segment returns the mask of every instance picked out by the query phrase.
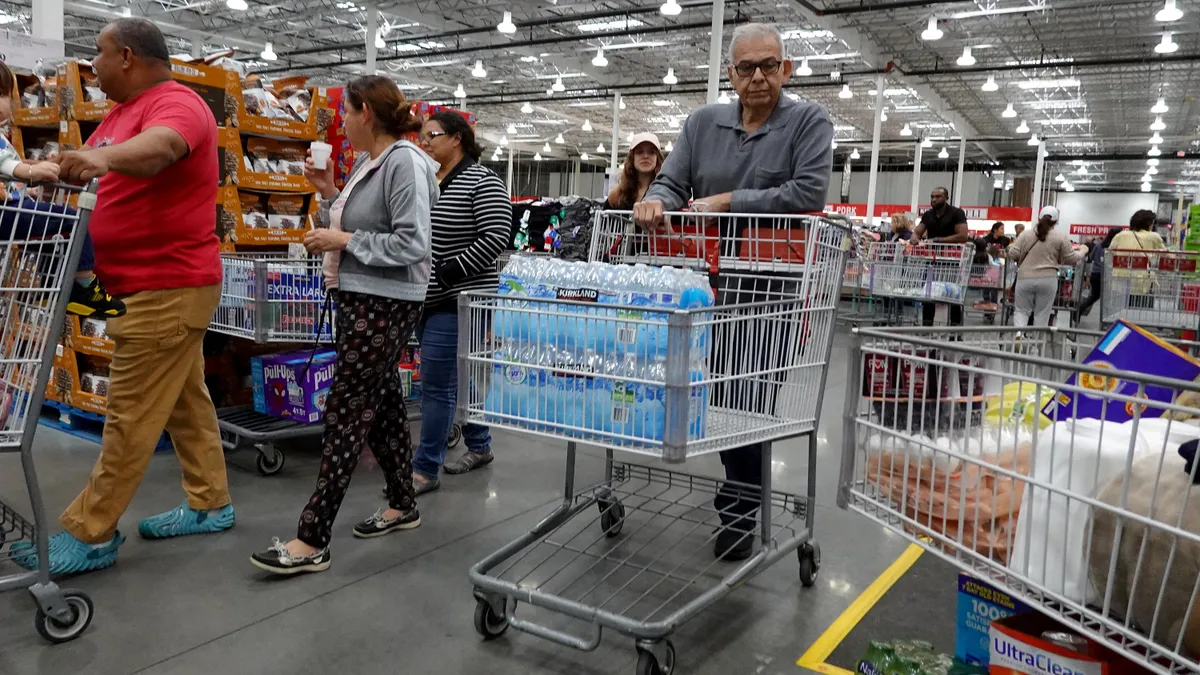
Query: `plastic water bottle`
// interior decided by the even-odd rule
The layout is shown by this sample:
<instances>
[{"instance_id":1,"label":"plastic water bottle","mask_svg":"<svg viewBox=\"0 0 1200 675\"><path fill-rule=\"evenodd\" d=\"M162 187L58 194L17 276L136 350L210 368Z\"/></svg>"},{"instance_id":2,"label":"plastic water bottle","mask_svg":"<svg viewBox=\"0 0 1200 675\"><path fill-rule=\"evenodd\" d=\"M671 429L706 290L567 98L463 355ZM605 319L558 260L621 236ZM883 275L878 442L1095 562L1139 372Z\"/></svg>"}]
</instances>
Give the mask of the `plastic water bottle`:
<instances>
[{"instance_id":1,"label":"plastic water bottle","mask_svg":"<svg viewBox=\"0 0 1200 675\"><path fill-rule=\"evenodd\" d=\"M705 380L709 377L706 361L695 357L691 362L689 368L689 379L692 385L689 389L689 438L694 440L704 438L707 426L708 384L694 384Z\"/></svg>"},{"instance_id":2,"label":"plastic water bottle","mask_svg":"<svg viewBox=\"0 0 1200 675\"><path fill-rule=\"evenodd\" d=\"M516 356L517 366L521 372L507 379L511 385L516 387L516 396L519 402L520 416L526 420L540 420L538 389L538 375L536 371L536 365L539 355L539 350L537 344L525 343L520 345ZM530 422L525 423L534 428L539 426Z\"/></svg>"},{"instance_id":3,"label":"plastic water bottle","mask_svg":"<svg viewBox=\"0 0 1200 675\"><path fill-rule=\"evenodd\" d=\"M614 435L633 436L635 431L636 394L635 389L636 383L629 381L637 376L638 372L636 355L630 352L625 354L622 363L613 371L616 378L612 385L612 391L610 401L610 410L611 430Z\"/></svg>"},{"instance_id":4,"label":"plastic water bottle","mask_svg":"<svg viewBox=\"0 0 1200 675\"><path fill-rule=\"evenodd\" d=\"M579 365L580 370L588 374L584 377L579 378L581 386L573 392L579 411L579 426L593 432L586 435L602 434L609 430L604 423L606 410L603 405L606 388L604 379L596 376L603 373L605 369L603 357L594 349L586 349Z\"/></svg>"},{"instance_id":5,"label":"plastic water bottle","mask_svg":"<svg viewBox=\"0 0 1200 675\"><path fill-rule=\"evenodd\" d=\"M529 380L529 387L535 391L530 392L531 400L535 407L531 416L550 425L562 422L566 415L560 413L560 403L553 391L555 366L564 356L550 344L533 348L537 351L536 368L532 369L532 375Z\"/></svg>"},{"instance_id":6,"label":"plastic water bottle","mask_svg":"<svg viewBox=\"0 0 1200 675\"><path fill-rule=\"evenodd\" d=\"M645 439L661 442L664 436L665 422L665 406L666 390L665 386L666 372L666 355L657 355L653 363L647 367L645 378L653 383L645 387Z\"/></svg>"}]
</instances>

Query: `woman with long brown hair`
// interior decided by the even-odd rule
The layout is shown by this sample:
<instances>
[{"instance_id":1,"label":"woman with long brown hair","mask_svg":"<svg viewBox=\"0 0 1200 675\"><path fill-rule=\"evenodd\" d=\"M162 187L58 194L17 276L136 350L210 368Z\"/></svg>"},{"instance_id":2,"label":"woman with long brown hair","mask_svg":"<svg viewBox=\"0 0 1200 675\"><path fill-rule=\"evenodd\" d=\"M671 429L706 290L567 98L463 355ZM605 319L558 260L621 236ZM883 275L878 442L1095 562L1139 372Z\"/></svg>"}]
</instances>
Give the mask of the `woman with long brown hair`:
<instances>
[{"instance_id":1,"label":"woman with long brown hair","mask_svg":"<svg viewBox=\"0 0 1200 675\"><path fill-rule=\"evenodd\" d=\"M664 159L659 141L655 134L646 132L634 135L631 140L631 147L618 180L609 195L606 205L610 209L631 210L634 204L640 201L657 175L662 166Z\"/></svg>"},{"instance_id":2,"label":"woman with long brown hair","mask_svg":"<svg viewBox=\"0 0 1200 675\"><path fill-rule=\"evenodd\" d=\"M1064 265L1074 265L1082 259L1082 255L1074 249L1066 234L1055 230L1060 214L1055 206L1046 206L1041 209L1036 227L1021 234L1009 249L1009 259L1018 264L1018 275L1014 295L1015 306L1014 323L1015 327L1036 326L1047 326L1057 292L1059 268Z\"/></svg>"}]
</instances>

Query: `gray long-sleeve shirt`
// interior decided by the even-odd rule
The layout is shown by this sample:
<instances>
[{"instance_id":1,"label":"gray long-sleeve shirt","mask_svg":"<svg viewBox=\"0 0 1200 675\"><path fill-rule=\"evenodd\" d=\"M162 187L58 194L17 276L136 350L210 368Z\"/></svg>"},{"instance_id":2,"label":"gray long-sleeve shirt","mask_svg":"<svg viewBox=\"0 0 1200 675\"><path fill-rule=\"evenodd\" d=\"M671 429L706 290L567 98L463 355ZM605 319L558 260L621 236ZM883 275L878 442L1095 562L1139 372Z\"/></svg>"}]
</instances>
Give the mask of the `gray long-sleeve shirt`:
<instances>
[{"instance_id":1,"label":"gray long-sleeve shirt","mask_svg":"<svg viewBox=\"0 0 1200 675\"><path fill-rule=\"evenodd\" d=\"M690 114L673 149L643 199L662 201L666 211L679 210L691 197L697 199L732 191L730 210L734 213L801 213L824 209L832 168L833 126L825 110L815 103L793 101L782 95L768 121L752 133L747 133L741 122L742 105L713 104L702 107Z\"/></svg>"}]
</instances>

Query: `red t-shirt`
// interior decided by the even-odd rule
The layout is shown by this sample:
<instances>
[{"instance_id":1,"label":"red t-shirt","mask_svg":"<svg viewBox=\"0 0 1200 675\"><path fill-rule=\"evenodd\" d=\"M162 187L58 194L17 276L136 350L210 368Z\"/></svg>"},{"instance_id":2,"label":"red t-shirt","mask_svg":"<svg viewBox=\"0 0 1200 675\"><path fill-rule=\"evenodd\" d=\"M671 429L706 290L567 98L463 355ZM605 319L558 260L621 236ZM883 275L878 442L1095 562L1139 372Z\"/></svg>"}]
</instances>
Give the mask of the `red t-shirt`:
<instances>
[{"instance_id":1,"label":"red t-shirt","mask_svg":"<svg viewBox=\"0 0 1200 675\"><path fill-rule=\"evenodd\" d=\"M143 291L204 286L220 283L222 278L218 239L215 230L215 210L219 176L216 121L209 107L196 93L174 80L162 83L111 109L87 142L93 149L125 142L151 127L168 127L182 136L189 148L189 154L151 178L137 178L111 172L100 179L96 206L89 222L96 258L95 271L112 295L123 295Z\"/></svg>"}]
</instances>

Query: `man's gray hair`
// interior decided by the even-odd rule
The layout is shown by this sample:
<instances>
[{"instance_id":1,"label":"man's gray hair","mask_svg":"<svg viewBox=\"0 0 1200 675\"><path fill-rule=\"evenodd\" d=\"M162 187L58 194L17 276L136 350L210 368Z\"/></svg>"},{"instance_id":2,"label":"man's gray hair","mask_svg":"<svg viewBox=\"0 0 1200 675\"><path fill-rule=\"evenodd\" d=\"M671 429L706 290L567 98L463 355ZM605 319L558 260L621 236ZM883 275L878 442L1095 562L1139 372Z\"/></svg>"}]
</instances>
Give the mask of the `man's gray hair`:
<instances>
[{"instance_id":1,"label":"man's gray hair","mask_svg":"<svg viewBox=\"0 0 1200 675\"><path fill-rule=\"evenodd\" d=\"M779 30L773 24L759 23L749 23L738 26L734 31L728 49L727 59L730 64L734 63L735 48L740 41L747 39L754 39L766 37L771 37L779 44L781 61L787 59L786 49L783 37Z\"/></svg>"}]
</instances>

